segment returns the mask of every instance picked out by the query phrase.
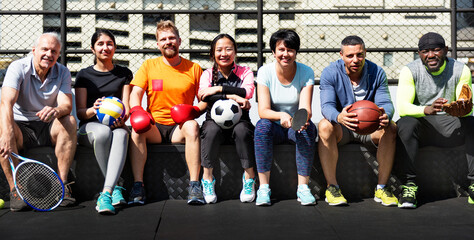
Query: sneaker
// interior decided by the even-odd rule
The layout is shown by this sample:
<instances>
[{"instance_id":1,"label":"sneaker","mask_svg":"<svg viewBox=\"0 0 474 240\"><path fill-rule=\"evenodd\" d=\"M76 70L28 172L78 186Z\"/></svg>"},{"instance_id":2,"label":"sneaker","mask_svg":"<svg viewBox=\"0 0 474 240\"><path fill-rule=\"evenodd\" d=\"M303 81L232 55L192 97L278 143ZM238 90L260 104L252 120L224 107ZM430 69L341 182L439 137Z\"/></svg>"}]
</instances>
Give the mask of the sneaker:
<instances>
[{"instance_id":1,"label":"sneaker","mask_svg":"<svg viewBox=\"0 0 474 240\"><path fill-rule=\"evenodd\" d=\"M416 208L417 200L416 201L417 190L418 188L416 184L412 182L410 182L405 185L402 185L402 192L398 205L399 208Z\"/></svg>"},{"instance_id":2,"label":"sneaker","mask_svg":"<svg viewBox=\"0 0 474 240\"><path fill-rule=\"evenodd\" d=\"M307 184L302 184L298 186L297 193L297 199L301 204L302 205L314 205L316 204L316 200L312 194Z\"/></svg>"},{"instance_id":3,"label":"sneaker","mask_svg":"<svg viewBox=\"0 0 474 240\"><path fill-rule=\"evenodd\" d=\"M124 190L126 189L120 186L115 186L113 191L112 194L112 204L114 207L117 206L123 205L127 204L127 203L122 194L122 190Z\"/></svg>"},{"instance_id":4,"label":"sneaker","mask_svg":"<svg viewBox=\"0 0 474 240\"><path fill-rule=\"evenodd\" d=\"M98 213L105 214L115 214L115 209L112 204L112 197L109 192L102 192L99 197L97 201L96 209Z\"/></svg>"},{"instance_id":5,"label":"sneaker","mask_svg":"<svg viewBox=\"0 0 474 240\"><path fill-rule=\"evenodd\" d=\"M340 188L334 185L330 185L327 189L325 193L326 198L325 199L325 200L329 205L334 206L343 205L347 205L347 201L342 194Z\"/></svg>"},{"instance_id":6,"label":"sneaker","mask_svg":"<svg viewBox=\"0 0 474 240\"><path fill-rule=\"evenodd\" d=\"M141 205L145 204L146 197L145 190L143 182L135 182L132 188L129 198L128 204L131 205L139 204Z\"/></svg>"},{"instance_id":7,"label":"sneaker","mask_svg":"<svg viewBox=\"0 0 474 240\"><path fill-rule=\"evenodd\" d=\"M10 210L14 212L19 211L25 210L29 207L28 206L22 199L19 195L15 187L10 193Z\"/></svg>"},{"instance_id":8,"label":"sneaker","mask_svg":"<svg viewBox=\"0 0 474 240\"><path fill-rule=\"evenodd\" d=\"M256 205L258 206L267 205L271 205L270 194L271 196L271 189L270 189L268 184L263 184L265 185L260 185L260 186L257 192Z\"/></svg>"},{"instance_id":9,"label":"sneaker","mask_svg":"<svg viewBox=\"0 0 474 240\"><path fill-rule=\"evenodd\" d=\"M76 201L76 199L72 197L72 192L71 187L70 185L76 182L67 182L69 183L65 183L64 186L65 191L64 193L64 197L61 203L60 204L61 207L69 207L74 205Z\"/></svg>"},{"instance_id":10,"label":"sneaker","mask_svg":"<svg viewBox=\"0 0 474 240\"><path fill-rule=\"evenodd\" d=\"M468 203L473 204L474 204L474 183L472 183L468 188L468 195L469 193Z\"/></svg>"},{"instance_id":11,"label":"sneaker","mask_svg":"<svg viewBox=\"0 0 474 240\"><path fill-rule=\"evenodd\" d=\"M247 202L253 202L255 198L255 179L252 179L250 178L246 180L245 178L245 174L243 174L242 181L243 185L242 190L240 194L240 201L244 203Z\"/></svg>"},{"instance_id":12,"label":"sneaker","mask_svg":"<svg viewBox=\"0 0 474 240\"><path fill-rule=\"evenodd\" d=\"M398 204L398 200L388 188L389 187L385 187L381 189L375 189L374 200L375 201L385 206L395 206Z\"/></svg>"},{"instance_id":13,"label":"sneaker","mask_svg":"<svg viewBox=\"0 0 474 240\"><path fill-rule=\"evenodd\" d=\"M204 198L202 189L200 184L199 181L191 181L189 186L188 189L188 201L187 203L191 205L199 205L206 204L206 202Z\"/></svg>"},{"instance_id":14,"label":"sneaker","mask_svg":"<svg viewBox=\"0 0 474 240\"><path fill-rule=\"evenodd\" d=\"M203 188L203 195L206 202L207 203L216 203L217 199L217 197L215 193L215 181L214 177L211 183L211 181L202 179L201 181Z\"/></svg>"}]
</instances>

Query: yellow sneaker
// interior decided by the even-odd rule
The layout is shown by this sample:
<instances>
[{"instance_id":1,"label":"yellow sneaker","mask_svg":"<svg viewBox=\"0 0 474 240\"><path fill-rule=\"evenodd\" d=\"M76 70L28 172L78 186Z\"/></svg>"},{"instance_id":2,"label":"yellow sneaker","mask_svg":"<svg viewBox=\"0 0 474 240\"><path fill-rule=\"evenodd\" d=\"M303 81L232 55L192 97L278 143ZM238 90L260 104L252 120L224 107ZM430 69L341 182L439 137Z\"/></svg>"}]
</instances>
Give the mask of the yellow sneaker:
<instances>
[{"instance_id":1,"label":"yellow sneaker","mask_svg":"<svg viewBox=\"0 0 474 240\"><path fill-rule=\"evenodd\" d=\"M398 201L397 199L390 190L386 187L385 187L381 189L376 189L375 192L374 197L374 201L378 202L385 206L394 206L398 205Z\"/></svg>"},{"instance_id":2,"label":"yellow sneaker","mask_svg":"<svg viewBox=\"0 0 474 240\"><path fill-rule=\"evenodd\" d=\"M328 204L332 206L343 205L347 205L347 201L342 194L340 189L334 185L330 185L327 189L325 193L326 198L325 199L325 200Z\"/></svg>"}]
</instances>

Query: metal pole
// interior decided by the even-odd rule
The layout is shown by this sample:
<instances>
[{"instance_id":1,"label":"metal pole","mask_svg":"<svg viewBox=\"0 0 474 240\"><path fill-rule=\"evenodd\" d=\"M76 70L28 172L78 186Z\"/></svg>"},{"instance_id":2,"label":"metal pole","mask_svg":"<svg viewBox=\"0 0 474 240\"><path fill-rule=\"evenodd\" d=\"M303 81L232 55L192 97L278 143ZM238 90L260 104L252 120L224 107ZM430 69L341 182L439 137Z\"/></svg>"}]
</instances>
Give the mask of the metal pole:
<instances>
[{"instance_id":1,"label":"metal pole","mask_svg":"<svg viewBox=\"0 0 474 240\"><path fill-rule=\"evenodd\" d=\"M263 65L263 32L264 34L263 27L263 0L258 0L257 3L257 11L258 9L257 18L257 69Z\"/></svg>"},{"instance_id":2,"label":"metal pole","mask_svg":"<svg viewBox=\"0 0 474 240\"><path fill-rule=\"evenodd\" d=\"M60 11L60 34L62 43L61 46L61 64L65 65L65 67L67 62L66 59L66 53L67 37L66 39L67 33L67 29L66 10L66 0L61 0Z\"/></svg>"},{"instance_id":3,"label":"metal pole","mask_svg":"<svg viewBox=\"0 0 474 240\"><path fill-rule=\"evenodd\" d=\"M455 59L457 58L457 15L456 17L457 11L456 0L451 0L451 49L452 47L451 57Z\"/></svg>"}]
</instances>

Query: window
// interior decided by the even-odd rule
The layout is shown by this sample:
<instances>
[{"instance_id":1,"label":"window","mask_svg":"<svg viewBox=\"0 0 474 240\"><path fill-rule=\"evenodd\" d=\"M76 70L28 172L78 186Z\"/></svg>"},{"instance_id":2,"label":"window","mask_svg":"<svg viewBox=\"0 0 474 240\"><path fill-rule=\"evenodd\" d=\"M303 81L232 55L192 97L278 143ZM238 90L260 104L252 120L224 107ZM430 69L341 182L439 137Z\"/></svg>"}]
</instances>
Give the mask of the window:
<instances>
[{"instance_id":1,"label":"window","mask_svg":"<svg viewBox=\"0 0 474 240\"><path fill-rule=\"evenodd\" d=\"M280 10L284 10L295 9L296 4L294 3L282 2L284 3L279 3L279 6ZM279 16L279 20L295 20L295 14L293 13L280 13Z\"/></svg>"},{"instance_id":2,"label":"window","mask_svg":"<svg viewBox=\"0 0 474 240\"><path fill-rule=\"evenodd\" d=\"M220 30L220 14L190 14L190 30L201 31L216 32L217 34Z\"/></svg>"},{"instance_id":3,"label":"window","mask_svg":"<svg viewBox=\"0 0 474 240\"><path fill-rule=\"evenodd\" d=\"M172 14L143 14L143 24L146 25L151 26L149 25L156 26L157 23L162 20L170 20L174 22L174 15Z\"/></svg>"},{"instance_id":4,"label":"window","mask_svg":"<svg viewBox=\"0 0 474 240\"><path fill-rule=\"evenodd\" d=\"M108 30L115 36L129 37L127 36L129 36L129 32L125 31L115 30L109 29L105 29ZM96 30L99 30L99 28L96 28Z\"/></svg>"},{"instance_id":5,"label":"window","mask_svg":"<svg viewBox=\"0 0 474 240\"><path fill-rule=\"evenodd\" d=\"M393 53L384 53L383 58L383 65L389 67L393 65Z\"/></svg>"},{"instance_id":6,"label":"window","mask_svg":"<svg viewBox=\"0 0 474 240\"><path fill-rule=\"evenodd\" d=\"M235 4L235 9L238 10L246 10L254 12L258 9L257 6L257 1L251 2L237 2L237 1L233 4ZM256 20L258 15L256 14L258 13L238 13L237 15L237 19L246 20Z\"/></svg>"},{"instance_id":7,"label":"window","mask_svg":"<svg viewBox=\"0 0 474 240\"><path fill-rule=\"evenodd\" d=\"M81 48L82 44L81 42L67 42L66 45L67 47L74 48Z\"/></svg>"},{"instance_id":8,"label":"window","mask_svg":"<svg viewBox=\"0 0 474 240\"><path fill-rule=\"evenodd\" d=\"M128 22L129 20L128 14L96 14L96 21L99 20L112 20L117 21Z\"/></svg>"}]
</instances>

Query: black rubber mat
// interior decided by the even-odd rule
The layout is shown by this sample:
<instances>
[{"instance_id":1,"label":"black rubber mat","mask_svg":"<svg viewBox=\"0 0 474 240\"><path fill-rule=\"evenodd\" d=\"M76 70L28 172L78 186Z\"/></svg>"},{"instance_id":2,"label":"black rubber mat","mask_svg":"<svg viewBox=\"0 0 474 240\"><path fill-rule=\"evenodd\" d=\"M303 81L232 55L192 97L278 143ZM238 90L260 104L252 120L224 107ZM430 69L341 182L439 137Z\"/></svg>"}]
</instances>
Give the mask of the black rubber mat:
<instances>
[{"instance_id":1,"label":"black rubber mat","mask_svg":"<svg viewBox=\"0 0 474 240\"><path fill-rule=\"evenodd\" d=\"M74 208L60 208L51 212L11 212L7 209L0 209L0 239L164 239L168 240L197 239L227 239L268 239L272 240L287 239L437 239L471 239L474 231L474 205L468 205L466 196L438 201L421 203L418 209L404 210L393 207L384 207L370 199L363 199L357 202L352 202L346 207L332 207L320 200L316 206L302 206L295 200L273 201L273 205L268 207L259 207L252 203L241 203L237 200L222 201L216 204L200 206L188 206L184 200L167 200L140 206L126 208L120 211L114 216L101 216L94 210L95 202L91 201L85 202Z\"/></svg>"}]
</instances>

